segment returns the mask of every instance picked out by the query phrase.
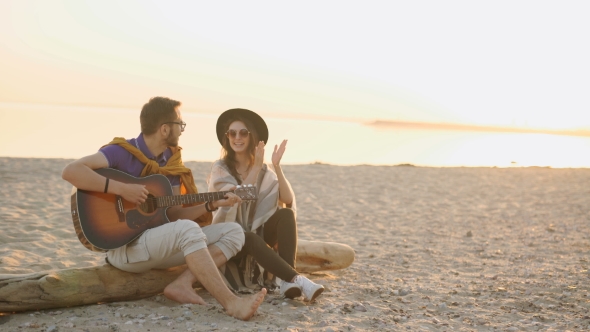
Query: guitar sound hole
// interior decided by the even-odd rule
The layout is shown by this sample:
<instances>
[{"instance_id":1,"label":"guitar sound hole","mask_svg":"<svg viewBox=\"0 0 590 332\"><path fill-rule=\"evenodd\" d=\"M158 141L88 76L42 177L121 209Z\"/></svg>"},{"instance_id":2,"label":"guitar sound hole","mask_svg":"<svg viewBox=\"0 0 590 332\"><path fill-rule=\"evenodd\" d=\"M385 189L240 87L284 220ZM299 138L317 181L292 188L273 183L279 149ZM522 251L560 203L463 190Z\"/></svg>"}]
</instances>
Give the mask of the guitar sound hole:
<instances>
[{"instance_id":1,"label":"guitar sound hole","mask_svg":"<svg viewBox=\"0 0 590 332\"><path fill-rule=\"evenodd\" d=\"M156 197L151 194L148 194L148 197L144 203L140 204L139 208L143 213L150 214L154 212L157 208L157 202Z\"/></svg>"}]
</instances>

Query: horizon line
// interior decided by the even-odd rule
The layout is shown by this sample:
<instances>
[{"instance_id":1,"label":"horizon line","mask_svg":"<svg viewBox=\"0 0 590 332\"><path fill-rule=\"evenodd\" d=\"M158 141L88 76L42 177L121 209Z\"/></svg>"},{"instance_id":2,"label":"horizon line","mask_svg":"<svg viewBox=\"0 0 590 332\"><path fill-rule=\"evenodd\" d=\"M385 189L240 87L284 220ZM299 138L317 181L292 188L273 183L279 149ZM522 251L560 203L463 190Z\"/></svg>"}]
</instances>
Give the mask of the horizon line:
<instances>
[{"instance_id":1,"label":"horizon line","mask_svg":"<svg viewBox=\"0 0 590 332\"><path fill-rule=\"evenodd\" d=\"M361 167L365 166L370 167L406 167L429 168L489 168L506 169L529 168L537 169L541 168L546 169L590 169L590 166L562 166L540 165L520 165L516 162L512 162L511 164L506 166L490 165L434 165L414 163L382 164L363 163L347 164L342 164L326 162L315 160L316 161L304 162L287 163L283 166L325 166L348 167ZM0 159L24 159L69 160L76 160L80 158L60 157L48 157L18 156L0 155ZM185 163L214 163L214 160L209 161L205 160L184 160Z\"/></svg>"}]
</instances>

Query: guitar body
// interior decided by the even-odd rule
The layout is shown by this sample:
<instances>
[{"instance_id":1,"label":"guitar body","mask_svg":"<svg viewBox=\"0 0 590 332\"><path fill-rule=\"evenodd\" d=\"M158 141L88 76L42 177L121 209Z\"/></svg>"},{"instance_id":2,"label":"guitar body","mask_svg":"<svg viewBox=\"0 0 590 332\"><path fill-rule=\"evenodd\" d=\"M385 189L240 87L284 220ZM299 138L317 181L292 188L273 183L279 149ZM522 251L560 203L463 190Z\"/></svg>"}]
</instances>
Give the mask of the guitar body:
<instances>
[{"instance_id":1,"label":"guitar body","mask_svg":"<svg viewBox=\"0 0 590 332\"><path fill-rule=\"evenodd\" d=\"M72 215L76 232L81 242L89 249L95 251L104 251L120 247L132 241L148 229L156 227L169 222L166 213L166 208L141 209L136 205L131 203L116 195L82 190L74 188L72 196ZM173 195L172 188L167 178L163 175L156 174L141 178L137 178L120 171L108 168L94 170L100 174L110 179L125 183L145 185L149 192L150 197L168 196Z\"/></svg>"},{"instance_id":2,"label":"guitar body","mask_svg":"<svg viewBox=\"0 0 590 332\"><path fill-rule=\"evenodd\" d=\"M71 214L76 233L81 243L90 250L101 252L118 248L132 241L148 229L156 227L169 222L166 213L167 207L187 204L192 205L199 203L224 199L228 191L197 193L182 195L173 195L172 187L167 177L159 174L150 175L142 178L137 178L117 170L108 168L96 169L97 173L110 179L124 183L145 185L149 193L145 202L139 205L133 204L116 195L77 189L73 188L71 199ZM255 201L257 197L257 190L255 186L239 186L231 192L245 201Z\"/></svg>"}]
</instances>

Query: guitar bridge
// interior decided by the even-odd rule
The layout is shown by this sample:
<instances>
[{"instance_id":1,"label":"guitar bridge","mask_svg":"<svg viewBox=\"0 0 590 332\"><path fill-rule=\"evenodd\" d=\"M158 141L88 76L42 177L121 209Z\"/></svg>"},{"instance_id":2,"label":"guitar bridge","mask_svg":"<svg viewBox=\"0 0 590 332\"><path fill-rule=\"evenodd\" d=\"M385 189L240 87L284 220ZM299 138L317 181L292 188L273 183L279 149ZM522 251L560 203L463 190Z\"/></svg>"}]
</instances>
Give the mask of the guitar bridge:
<instances>
[{"instance_id":1,"label":"guitar bridge","mask_svg":"<svg viewBox=\"0 0 590 332\"><path fill-rule=\"evenodd\" d=\"M119 222L125 222L125 217L123 200L121 196L117 195L116 198L116 208L119 219Z\"/></svg>"}]
</instances>

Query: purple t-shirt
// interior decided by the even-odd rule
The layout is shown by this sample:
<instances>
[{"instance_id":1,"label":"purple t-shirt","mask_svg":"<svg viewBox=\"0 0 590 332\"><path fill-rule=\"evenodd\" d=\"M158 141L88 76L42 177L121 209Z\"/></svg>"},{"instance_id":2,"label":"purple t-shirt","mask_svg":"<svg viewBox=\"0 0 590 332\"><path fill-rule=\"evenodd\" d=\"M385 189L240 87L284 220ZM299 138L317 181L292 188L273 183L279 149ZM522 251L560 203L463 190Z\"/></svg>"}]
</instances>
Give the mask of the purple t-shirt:
<instances>
[{"instance_id":1,"label":"purple t-shirt","mask_svg":"<svg viewBox=\"0 0 590 332\"><path fill-rule=\"evenodd\" d=\"M139 177L145 165L129 152L119 145L114 144L112 145L107 145L99 150L106 158L108 162L109 168L117 169L135 177ZM143 134L141 134L136 138L127 140L127 142L139 149L147 158L154 160L158 163L159 166L165 166L168 160L173 154L170 148L166 149L163 153L158 156L154 156L149 150L144 139ZM180 176L167 176L168 179L173 187L180 185Z\"/></svg>"}]
</instances>

